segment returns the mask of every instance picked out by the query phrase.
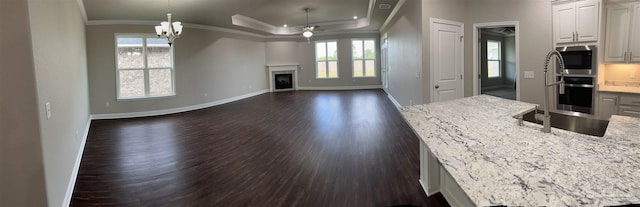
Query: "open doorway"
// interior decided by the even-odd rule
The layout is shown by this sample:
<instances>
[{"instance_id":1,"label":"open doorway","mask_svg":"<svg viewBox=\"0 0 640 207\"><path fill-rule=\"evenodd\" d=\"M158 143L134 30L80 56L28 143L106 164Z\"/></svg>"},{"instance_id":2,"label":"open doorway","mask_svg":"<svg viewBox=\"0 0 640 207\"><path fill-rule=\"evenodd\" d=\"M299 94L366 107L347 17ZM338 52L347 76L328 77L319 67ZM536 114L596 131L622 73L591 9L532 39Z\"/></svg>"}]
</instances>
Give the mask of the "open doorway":
<instances>
[{"instance_id":1,"label":"open doorway","mask_svg":"<svg viewBox=\"0 0 640 207\"><path fill-rule=\"evenodd\" d=\"M517 22L507 22L505 23L496 23L474 24L474 33L475 39L474 48L474 73L476 78L474 82L474 95L481 94L485 94L513 100L519 100L519 90L517 78L518 76L518 69Z\"/></svg>"}]
</instances>

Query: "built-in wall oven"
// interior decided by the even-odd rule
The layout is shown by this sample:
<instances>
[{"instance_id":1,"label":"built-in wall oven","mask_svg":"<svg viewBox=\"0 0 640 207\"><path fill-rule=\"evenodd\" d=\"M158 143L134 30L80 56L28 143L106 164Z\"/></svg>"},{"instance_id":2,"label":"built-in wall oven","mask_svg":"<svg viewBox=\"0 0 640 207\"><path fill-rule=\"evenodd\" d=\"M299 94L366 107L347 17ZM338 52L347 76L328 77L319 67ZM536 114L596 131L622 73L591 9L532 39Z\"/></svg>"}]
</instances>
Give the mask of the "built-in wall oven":
<instances>
[{"instance_id":1,"label":"built-in wall oven","mask_svg":"<svg viewBox=\"0 0 640 207\"><path fill-rule=\"evenodd\" d=\"M565 83L564 88L565 94L560 94L558 89L557 106L558 110L583 113L588 114L594 114L595 90L597 70L597 57L596 53L597 49L595 45L585 45L581 46L574 46L560 47L556 48L562 56L565 64L565 68L563 74ZM559 64L556 70L557 81L560 79L560 75Z\"/></svg>"}]
</instances>

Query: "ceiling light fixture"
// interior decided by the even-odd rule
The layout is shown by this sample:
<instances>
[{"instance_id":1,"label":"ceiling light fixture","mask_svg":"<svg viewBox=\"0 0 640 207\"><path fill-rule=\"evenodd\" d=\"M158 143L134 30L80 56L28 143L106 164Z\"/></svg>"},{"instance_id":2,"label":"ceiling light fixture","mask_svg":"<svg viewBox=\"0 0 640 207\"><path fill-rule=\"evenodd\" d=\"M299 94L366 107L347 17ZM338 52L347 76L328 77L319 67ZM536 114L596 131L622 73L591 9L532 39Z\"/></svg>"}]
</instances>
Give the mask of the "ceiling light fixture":
<instances>
[{"instance_id":1,"label":"ceiling light fixture","mask_svg":"<svg viewBox=\"0 0 640 207\"><path fill-rule=\"evenodd\" d=\"M353 16L354 21L356 19L358 19L358 16Z\"/></svg>"},{"instance_id":2,"label":"ceiling light fixture","mask_svg":"<svg viewBox=\"0 0 640 207\"><path fill-rule=\"evenodd\" d=\"M288 25L286 24L282 25L285 27L288 27Z\"/></svg>"},{"instance_id":3,"label":"ceiling light fixture","mask_svg":"<svg viewBox=\"0 0 640 207\"><path fill-rule=\"evenodd\" d=\"M169 46L170 45L171 46L174 40L178 38L181 33L182 35L182 29L183 27L179 21L173 22L172 21L172 14L170 8L170 4L169 0L168 1L168 6L167 21L164 21L159 24L161 25L155 26L155 30L158 37L163 37L167 38Z\"/></svg>"},{"instance_id":4,"label":"ceiling light fixture","mask_svg":"<svg viewBox=\"0 0 640 207\"><path fill-rule=\"evenodd\" d=\"M302 35L309 40L309 38L314 34L312 33L313 27L309 26L309 18L308 16L309 8L305 8L306 18L306 26L304 26Z\"/></svg>"}]
</instances>

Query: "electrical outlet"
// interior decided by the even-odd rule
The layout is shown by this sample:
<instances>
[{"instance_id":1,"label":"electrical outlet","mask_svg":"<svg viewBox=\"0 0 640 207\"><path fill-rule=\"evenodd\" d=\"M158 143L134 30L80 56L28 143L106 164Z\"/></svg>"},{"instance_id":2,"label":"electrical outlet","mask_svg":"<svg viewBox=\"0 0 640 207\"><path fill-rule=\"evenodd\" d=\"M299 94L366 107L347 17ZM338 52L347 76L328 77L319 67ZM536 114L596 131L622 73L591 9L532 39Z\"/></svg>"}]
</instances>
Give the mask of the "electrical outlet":
<instances>
[{"instance_id":1,"label":"electrical outlet","mask_svg":"<svg viewBox=\"0 0 640 207\"><path fill-rule=\"evenodd\" d=\"M46 116L46 117L48 121L51 117L51 107L50 102L46 102L45 104Z\"/></svg>"},{"instance_id":2,"label":"electrical outlet","mask_svg":"<svg viewBox=\"0 0 640 207\"><path fill-rule=\"evenodd\" d=\"M416 72L415 75L416 78L420 78L420 72Z\"/></svg>"},{"instance_id":3,"label":"electrical outlet","mask_svg":"<svg viewBox=\"0 0 640 207\"><path fill-rule=\"evenodd\" d=\"M110 103L107 101L105 105L107 106L105 107L110 107Z\"/></svg>"},{"instance_id":4,"label":"electrical outlet","mask_svg":"<svg viewBox=\"0 0 640 207\"><path fill-rule=\"evenodd\" d=\"M630 78L635 78L636 76L636 71L631 71L630 74Z\"/></svg>"},{"instance_id":5,"label":"electrical outlet","mask_svg":"<svg viewBox=\"0 0 640 207\"><path fill-rule=\"evenodd\" d=\"M204 93L204 97L208 97L208 93Z\"/></svg>"}]
</instances>

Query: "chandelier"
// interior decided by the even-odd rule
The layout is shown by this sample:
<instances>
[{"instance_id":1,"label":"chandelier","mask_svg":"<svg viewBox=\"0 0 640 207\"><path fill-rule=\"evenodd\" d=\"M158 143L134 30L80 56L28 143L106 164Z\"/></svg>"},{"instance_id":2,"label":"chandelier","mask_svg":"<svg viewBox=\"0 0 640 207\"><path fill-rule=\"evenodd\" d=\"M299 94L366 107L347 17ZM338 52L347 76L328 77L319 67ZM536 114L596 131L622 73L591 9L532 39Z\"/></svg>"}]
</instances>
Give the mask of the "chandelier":
<instances>
[{"instance_id":1,"label":"chandelier","mask_svg":"<svg viewBox=\"0 0 640 207\"><path fill-rule=\"evenodd\" d=\"M174 40L178 38L181 33L182 35L182 29L183 27L179 21L173 22L172 21L172 15L170 11L170 4L168 0L169 10L167 14L167 19L169 20L161 22L159 26L155 26L155 30L158 37L163 37L167 38L169 46L170 45L171 46Z\"/></svg>"}]
</instances>

